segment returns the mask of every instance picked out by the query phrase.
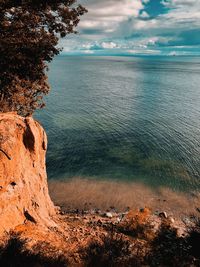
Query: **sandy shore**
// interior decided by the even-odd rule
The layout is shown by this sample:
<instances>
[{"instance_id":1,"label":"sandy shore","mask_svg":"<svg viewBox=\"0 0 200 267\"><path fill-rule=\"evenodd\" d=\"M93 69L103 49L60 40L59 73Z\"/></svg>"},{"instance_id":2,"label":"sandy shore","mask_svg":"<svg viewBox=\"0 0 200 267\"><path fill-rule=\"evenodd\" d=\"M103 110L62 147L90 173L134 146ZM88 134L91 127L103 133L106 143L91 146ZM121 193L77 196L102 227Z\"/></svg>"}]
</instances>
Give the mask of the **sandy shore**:
<instances>
[{"instance_id":1,"label":"sandy shore","mask_svg":"<svg viewBox=\"0 0 200 267\"><path fill-rule=\"evenodd\" d=\"M111 181L99 181L80 178L75 178L67 181L49 181L49 188L50 194L54 202L65 210L79 209L86 210L94 209L107 210L114 209L120 212L129 209L127 208L134 209L148 207L155 213L166 211L169 215L183 218L186 216L196 213L200 202L200 192L194 192L187 193L179 192L175 192L168 188L160 188L155 190L143 184L132 182L128 183Z\"/></svg>"}]
</instances>

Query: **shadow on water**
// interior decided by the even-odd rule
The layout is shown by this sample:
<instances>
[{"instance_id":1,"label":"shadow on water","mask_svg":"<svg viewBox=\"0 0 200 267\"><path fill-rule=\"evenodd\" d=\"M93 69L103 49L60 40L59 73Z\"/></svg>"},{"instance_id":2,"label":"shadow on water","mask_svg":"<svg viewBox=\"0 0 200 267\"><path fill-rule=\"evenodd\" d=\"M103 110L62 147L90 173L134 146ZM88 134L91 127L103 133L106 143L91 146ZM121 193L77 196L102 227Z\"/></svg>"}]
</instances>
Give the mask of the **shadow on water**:
<instances>
[{"instance_id":1,"label":"shadow on water","mask_svg":"<svg viewBox=\"0 0 200 267\"><path fill-rule=\"evenodd\" d=\"M101 138L95 138L99 134L89 132L85 130L80 131L72 129L58 131L56 135L56 143L55 141L55 137L50 135L47 160L47 169L50 179L56 178L57 179L70 178L79 176L84 177L91 177L101 179L104 177L107 179L142 182L154 188L162 186L166 186L178 190L193 190L197 188L198 182L198 177L192 177L192 173L187 170L181 162L168 156L163 150L163 155L161 155L160 147L158 154L155 150L151 151L150 148L145 145L143 141L138 139L138 137L130 136L129 140L120 138L113 138L112 134L106 140ZM152 142L147 140L146 140L148 144Z\"/></svg>"}]
</instances>

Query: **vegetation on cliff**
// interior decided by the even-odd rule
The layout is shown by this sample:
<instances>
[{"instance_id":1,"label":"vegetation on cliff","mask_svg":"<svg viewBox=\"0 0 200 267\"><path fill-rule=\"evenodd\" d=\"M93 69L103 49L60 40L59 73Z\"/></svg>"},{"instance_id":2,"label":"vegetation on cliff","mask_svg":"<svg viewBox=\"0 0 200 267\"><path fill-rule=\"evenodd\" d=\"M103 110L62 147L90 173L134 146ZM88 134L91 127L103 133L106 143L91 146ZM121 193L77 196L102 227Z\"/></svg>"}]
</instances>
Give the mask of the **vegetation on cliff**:
<instances>
[{"instance_id":1,"label":"vegetation on cliff","mask_svg":"<svg viewBox=\"0 0 200 267\"><path fill-rule=\"evenodd\" d=\"M175 267L179 266L183 267L200 266L199 244L200 240L200 226L199 219L195 220L191 220L191 226L185 226L184 231L180 233L180 229L168 219L164 218L153 217L149 209L134 211L129 211L121 221L116 221L116 218L111 219L95 214L69 214L61 215L61 224L65 223L68 228L66 232L60 233L53 229L46 233L46 240L37 235L37 231L34 229L36 240L30 239L30 232L24 231L20 233L15 232L11 232L7 241L0 248L0 265L6 267L13 266L17 267L30 266L59 267L72 266L103 267L121 266L126 267L139 267L143 266L156 267Z\"/></svg>"}]
</instances>

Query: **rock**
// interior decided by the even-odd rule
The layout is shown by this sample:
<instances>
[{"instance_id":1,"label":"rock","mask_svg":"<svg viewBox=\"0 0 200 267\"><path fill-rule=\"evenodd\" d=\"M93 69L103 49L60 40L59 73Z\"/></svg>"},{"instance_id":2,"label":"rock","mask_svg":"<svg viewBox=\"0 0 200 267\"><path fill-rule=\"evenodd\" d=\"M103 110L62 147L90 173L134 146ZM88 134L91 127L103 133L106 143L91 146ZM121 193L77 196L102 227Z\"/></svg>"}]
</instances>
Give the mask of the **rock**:
<instances>
[{"instance_id":1,"label":"rock","mask_svg":"<svg viewBox=\"0 0 200 267\"><path fill-rule=\"evenodd\" d=\"M100 209L95 209L95 213L97 214L101 214L102 213Z\"/></svg>"},{"instance_id":2,"label":"rock","mask_svg":"<svg viewBox=\"0 0 200 267\"><path fill-rule=\"evenodd\" d=\"M155 215L159 216L159 212L160 213L157 209L154 213Z\"/></svg>"},{"instance_id":3,"label":"rock","mask_svg":"<svg viewBox=\"0 0 200 267\"><path fill-rule=\"evenodd\" d=\"M116 220L116 223L120 223L121 221L122 220L118 217Z\"/></svg>"},{"instance_id":4,"label":"rock","mask_svg":"<svg viewBox=\"0 0 200 267\"><path fill-rule=\"evenodd\" d=\"M105 215L105 217L110 218L114 217L112 216L114 215L110 212L106 212Z\"/></svg>"},{"instance_id":5,"label":"rock","mask_svg":"<svg viewBox=\"0 0 200 267\"><path fill-rule=\"evenodd\" d=\"M61 214L62 212L61 207L59 206L55 206L55 210L57 214Z\"/></svg>"},{"instance_id":6,"label":"rock","mask_svg":"<svg viewBox=\"0 0 200 267\"><path fill-rule=\"evenodd\" d=\"M186 217L185 217L181 220L187 225L191 225L192 222L190 218Z\"/></svg>"},{"instance_id":7,"label":"rock","mask_svg":"<svg viewBox=\"0 0 200 267\"><path fill-rule=\"evenodd\" d=\"M119 213L119 217L121 220L125 219L127 214L129 213L127 212L122 212L124 213Z\"/></svg>"},{"instance_id":8,"label":"rock","mask_svg":"<svg viewBox=\"0 0 200 267\"><path fill-rule=\"evenodd\" d=\"M175 223L175 221L173 217L169 217L169 221L173 224Z\"/></svg>"},{"instance_id":9,"label":"rock","mask_svg":"<svg viewBox=\"0 0 200 267\"><path fill-rule=\"evenodd\" d=\"M0 113L0 235L5 231L9 231L17 226L22 224L27 220L32 223L49 227L55 226L56 225L52 218L57 213L49 196L47 182L47 178L45 160L47 141L46 135L41 125L31 117L23 118L14 113Z\"/></svg>"},{"instance_id":10,"label":"rock","mask_svg":"<svg viewBox=\"0 0 200 267\"><path fill-rule=\"evenodd\" d=\"M159 217L167 219L168 217L167 213L165 212L160 212L159 215Z\"/></svg>"}]
</instances>

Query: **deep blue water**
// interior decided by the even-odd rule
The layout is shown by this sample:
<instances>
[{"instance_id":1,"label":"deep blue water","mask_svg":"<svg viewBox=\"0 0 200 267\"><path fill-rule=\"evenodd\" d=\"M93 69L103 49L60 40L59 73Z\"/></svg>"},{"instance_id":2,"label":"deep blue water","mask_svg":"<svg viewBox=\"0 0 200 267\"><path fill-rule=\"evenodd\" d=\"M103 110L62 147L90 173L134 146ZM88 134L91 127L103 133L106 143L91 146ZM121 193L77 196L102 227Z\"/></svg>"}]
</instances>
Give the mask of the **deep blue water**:
<instances>
[{"instance_id":1,"label":"deep blue water","mask_svg":"<svg viewBox=\"0 0 200 267\"><path fill-rule=\"evenodd\" d=\"M55 179L65 179L76 176L100 179L115 179L127 181L139 181L154 187L161 186L167 186L176 190L199 189L200 185L200 58L180 57L146 57L142 58L126 57L75 57L59 56L50 65L48 75L52 90L46 99L47 107L36 114L37 119L42 123L48 135L49 143L47 157L47 168L49 177Z\"/></svg>"}]
</instances>

